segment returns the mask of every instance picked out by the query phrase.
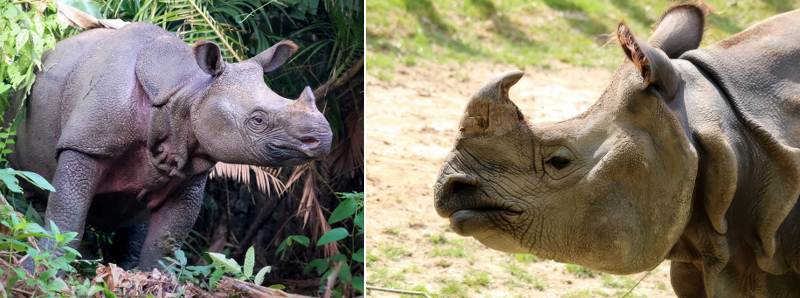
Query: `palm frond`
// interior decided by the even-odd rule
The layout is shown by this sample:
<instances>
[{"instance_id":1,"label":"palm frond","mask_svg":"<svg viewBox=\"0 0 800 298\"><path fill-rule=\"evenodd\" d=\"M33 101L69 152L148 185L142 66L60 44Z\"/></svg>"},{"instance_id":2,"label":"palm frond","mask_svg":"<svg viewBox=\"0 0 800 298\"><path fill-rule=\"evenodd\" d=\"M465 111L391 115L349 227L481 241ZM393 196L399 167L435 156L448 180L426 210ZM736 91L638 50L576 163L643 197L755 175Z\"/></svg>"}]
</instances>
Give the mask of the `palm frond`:
<instances>
[{"instance_id":1,"label":"palm frond","mask_svg":"<svg viewBox=\"0 0 800 298\"><path fill-rule=\"evenodd\" d=\"M216 164L210 175L211 179L218 178L228 178L242 183L246 185L250 185L252 173L258 190L268 195L275 194L278 196L282 195L287 189L287 185L280 179L282 168L273 168L248 165L223 163L221 162Z\"/></svg>"},{"instance_id":2,"label":"palm frond","mask_svg":"<svg viewBox=\"0 0 800 298\"><path fill-rule=\"evenodd\" d=\"M296 168L292 176L295 180L290 178L290 181L297 181L302 176L304 182L300 201L298 205L297 214L303 218L303 228L311 221L311 230L312 238L317 239L322 235L329 231L331 227L326 220L318 196L317 181L317 176L313 170L313 163L308 163ZM334 242L324 246L324 256L331 256L338 253L338 249Z\"/></svg>"},{"instance_id":3,"label":"palm frond","mask_svg":"<svg viewBox=\"0 0 800 298\"><path fill-rule=\"evenodd\" d=\"M205 6L194 0L169 0L170 4L167 13L161 16L167 19L177 18L178 20L182 19L184 24L179 32L183 39L192 42L200 40L207 40L215 42L222 45L223 56L235 59L238 63L243 58L231 44L237 44L241 50L247 50L242 47L242 43L226 33L224 26L220 25L208 12Z\"/></svg>"},{"instance_id":4,"label":"palm frond","mask_svg":"<svg viewBox=\"0 0 800 298\"><path fill-rule=\"evenodd\" d=\"M154 0L136 1L114 0L100 0L101 10L105 15L114 15L124 19L128 18L134 21L145 21L153 23L171 31L175 31L186 41L190 43L200 40L206 40L214 42L220 45L223 56L229 59L233 59L238 62L242 60L241 53L247 50L239 35L235 32L237 29L219 22L208 12L207 3L199 0ZM132 12L136 12L132 15L127 15L119 12Z\"/></svg>"}]
</instances>

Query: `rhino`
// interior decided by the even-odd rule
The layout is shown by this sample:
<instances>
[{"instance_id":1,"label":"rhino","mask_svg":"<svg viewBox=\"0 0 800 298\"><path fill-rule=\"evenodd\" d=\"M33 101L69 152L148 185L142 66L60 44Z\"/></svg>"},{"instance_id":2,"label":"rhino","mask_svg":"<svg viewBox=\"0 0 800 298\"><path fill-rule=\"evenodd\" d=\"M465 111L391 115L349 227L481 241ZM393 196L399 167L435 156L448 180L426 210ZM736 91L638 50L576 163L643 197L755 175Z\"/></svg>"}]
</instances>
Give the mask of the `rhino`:
<instances>
[{"instance_id":1,"label":"rhino","mask_svg":"<svg viewBox=\"0 0 800 298\"><path fill-rule=\"evenodd\" d=\"M800 192L800 10L776 15L717 43L699 49L707 10L694 4L669 7L647 40L637 38L623 22L619 24L615 33L625 57L604 92L588 110L566 121L531 125L508 96L508 91L524 74L520 72L505 73L483 87L470 100L463 115L454 148L446 158L434 187L434 204L438 215L449 219L450 226L457 234L473 237L490 248L508 252L529 253L614 274L627 274L651 270L667 259L671 261L671 283L678 297L795 297L800 295L800 208L797 203Z\"/></svg>"},{"instance_id":2,"label":"rhino","mask_svg":"<svg viewBox=\"0 0 800 298\"><path fill-rule=\"evenodd\" d=\"M179 247L191 229L199 213L208 174L217 162L273 166L290 166L321 158L329 153L332 137L330 125L316 107L314 94L307 86L295 101L279 96L265 84L263 76L284 64L299 47L289 40L279 42L252 58L236 63L225 62L217 45L212 42L202 41L189 46L174 34L148 23L132 23L119 29L93 29L61 41L44 56L17 132L16 151L11 160L13 167L36 172L51 180L55 190L47 199L45 219L54 222L61 230L78 232L81 239L86 224L104 230L123 230L145 224L147 229L131 237L125 266L147 270L153 268L161 257Z\"/></svg>"}]
</instances>

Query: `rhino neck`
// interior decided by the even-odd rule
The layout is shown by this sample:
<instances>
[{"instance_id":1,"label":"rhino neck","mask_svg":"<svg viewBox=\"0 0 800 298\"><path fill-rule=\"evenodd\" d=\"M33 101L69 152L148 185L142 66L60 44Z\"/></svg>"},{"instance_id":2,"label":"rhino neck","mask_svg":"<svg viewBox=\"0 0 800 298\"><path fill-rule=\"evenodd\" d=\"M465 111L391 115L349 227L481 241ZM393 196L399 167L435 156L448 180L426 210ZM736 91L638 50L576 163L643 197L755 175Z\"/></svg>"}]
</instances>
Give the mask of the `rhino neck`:
<instances>
[{"instance_id":1,"label":"rhino neck","mask_svg":"<svg viewBox=\"0 0 800 298\"><path fill-rule=\"evenodd\" d=\"M194 104L201 99L208 85L207 81L202 78L198 78L188 84L171 98L167 104L160 106L153 106L148 129L148 137L147 144L151 162L158 172L165 176L184 178L208 171L215 164L210 158L199 150L199 144L191 127L191 109Z\"/></svg>"},{"instance_id":2,"label":"rhino neck","mask_svg":"<svg viewBox=\"0 0 800 298\"><path fill-rule=\"evenodd\" d=\"M781 275L791 270L798 272L786 258L778 229L794 205L797 195L793 195L791 184L774 174L793 173L782 160L791 159L791 151L781 147L775 136L748 122L731 102L728 93L718 85L708 72L685 60L674 60L685 82L685 95L688 125L694 137L693 142L700 158L694 194L692 217L683 234L670 253L669 259L695 268L703 280L705 295L716 296L722 293L720 289L741 288L739 293L763 294L757 285L735 285L737 278L745 276L754 277L765 284L770 275ZM782 230L799 229L793 222L791 227L783 227ZM795 243L797 237L784 237L784 242L792 238Z\"/></svg>"}]
</instances>

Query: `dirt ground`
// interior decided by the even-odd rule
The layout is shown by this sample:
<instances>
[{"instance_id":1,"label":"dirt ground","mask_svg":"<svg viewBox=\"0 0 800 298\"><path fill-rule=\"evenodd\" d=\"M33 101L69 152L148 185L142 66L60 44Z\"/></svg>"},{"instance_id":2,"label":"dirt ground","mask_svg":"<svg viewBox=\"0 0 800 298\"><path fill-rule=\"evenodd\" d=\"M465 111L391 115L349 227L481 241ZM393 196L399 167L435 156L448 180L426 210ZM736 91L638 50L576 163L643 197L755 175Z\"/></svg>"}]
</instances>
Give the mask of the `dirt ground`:
<instances>
[{"instance_id":1,"label":"dirt ground","mask_svg":"<svg viewBox=\"0 0 800 298\"><path fill-rule=\"evenodd\" d=\"M453 144L459 119L471 94L496 75L516 68L511 66L470 63L470 68L454 65L418 65L414 67L400 67L382 81L373 76L367 75L366 141L368 170L367 175L367 285L427 292L436 296L547 297L622 297L644 276L643 280L628 297L674 297L668 278L669 267L667 261L651 272L625 276L615 276L589 270L579 266L562 264L528 255L516 255L490 250L471 238L463 238L450 231L447 220L437 216L434 210L432 189L439 167ZM598 97L609 80L610 72L604 69L584 69L565 66L554 69L527 69L525 77L511 89L510 96L528 118L535 122L557 121L568 118L584 110ZM370 297L391 297L395 294L372 290L366 294Z\"/></svg>"}]
</instances>

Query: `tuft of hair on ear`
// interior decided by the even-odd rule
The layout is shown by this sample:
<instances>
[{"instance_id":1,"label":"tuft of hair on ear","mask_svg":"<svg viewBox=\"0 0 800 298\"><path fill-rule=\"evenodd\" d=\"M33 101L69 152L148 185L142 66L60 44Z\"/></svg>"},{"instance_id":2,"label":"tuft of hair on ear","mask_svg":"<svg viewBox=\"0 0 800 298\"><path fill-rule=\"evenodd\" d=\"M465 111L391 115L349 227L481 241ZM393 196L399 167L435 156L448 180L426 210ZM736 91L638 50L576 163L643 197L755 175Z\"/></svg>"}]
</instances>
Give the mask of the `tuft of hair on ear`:
<instances>
[{"instance_id":1,"label":"tuft of hair on ear","mask_svg":"<svg viewBox=\"0 0 800 298\"><path fill-rule=\"evenodd\" d=\"M668 15L674 11L679 10L688 10L697 13L700 18L701 22L701 28L705 28L705 20L708 15L713 9L701 1L684 1L677 4L671 6L666 10L662 13L657 22L654 23L651 28L651 32L655 30L658 26L664 19Z\"/></svg>"},{"instance_id":2,"label":"tuft of hair on ear","mask_svg":"<svg viewBox=\"0 0 800 298\"><path fill-rule=\"evenodd\" d=\"M617 38L624 52L629 59L640 72L643 78L650 78L650 70L646 55L644 54L636 40L636 38L630 30L624 23L620 22L617 29Z\"/></svg>"}]
</instances>

